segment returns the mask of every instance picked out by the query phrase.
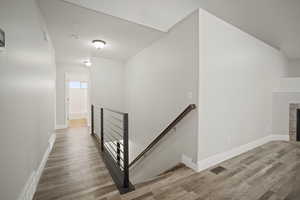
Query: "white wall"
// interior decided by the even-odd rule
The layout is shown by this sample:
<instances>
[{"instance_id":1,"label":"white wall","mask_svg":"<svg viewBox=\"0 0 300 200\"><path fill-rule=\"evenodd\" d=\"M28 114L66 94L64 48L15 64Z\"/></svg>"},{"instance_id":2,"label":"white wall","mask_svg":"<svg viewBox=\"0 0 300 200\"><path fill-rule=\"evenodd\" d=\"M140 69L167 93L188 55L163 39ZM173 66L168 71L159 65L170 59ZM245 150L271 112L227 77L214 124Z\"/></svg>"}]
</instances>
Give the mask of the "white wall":
<instances>
[{"instance_id":1,"label":"white wall","mask_svg":"<svg viewBox=\"0 0 300 200\"><path fill-rule=\"evenodd\" d=\"M37 169L48 146L48 140L54 129L55 80L55 69L54 52L49 38L45 41L45 34L47 34L47 30L35 1L31 0L17 1L19 0L1 0L0 5L0 26L6 33L7 46L5 51L0 53L0 88L1 92L0 105L0 125L1 129L0 140L0 199L7 200L16 200L19 196L24 188L26 183Z\"/></svg>"},{"instance_id":2,"label":"white wall","mask_svg":"<svg viewBox=\"0 0 300 200\"><path fill-rule=\"evenodd\" d=\"M91 103L97 106L95 109L94 121L95 119L94 128L95 132L100 138L100 111L99 107L103 107L113 109L113 110L124 111L124 87L125 83L124 70L125 72L124 66L122 62L101 58L93 58L93 64L91 68Z\"/></svg>"},{"instance_id":3,"label":"white wall","mask_svg":"<svg viewBox=\"0 0 300 200\"><path fill-rule=\"evenodd\" d=\"M91 100L92 104L99 106L121 111L124 111L124 86L125 82L124 71L124 66L122 62L101 58L93 58L92 63L93 61L93 65L91 68L91 89L92 93L91 96Z\"/></svg>"},{"instance_id":4,"label":"white wall","mask_svg":"<svg viewBox=\"0 0 300 200\"><path fill-rule=\"evenodd\" d=\"M286 61L284 56L278 51L227 23L200 9L200 17L199 21L200 33L200 54L199 93L199 152L198 157L200 161L211 156L224 152L264 137L272 133L272 90L279 86L280 77L286 76Z\"/></svg>"},{"instance_id":5,"label":"white wall","mask_svg":"<svg viewBox=\"0 0 300 200\"><path fill-rule=\"evenodd\" d=\"M83 76L85 77L89 77L89 68L87 68L82 65L71 65L64 63L57 63L56 78L56 125L59 129L59 127L63 127L67 125L66 118L66 81L68 77L66 75L68 74L73 77L76 76L79 78Z\"/></svg>"},{"instance_id":6,"label":"white wall","mask_svg":"<svg viewBox=\"0 0 300 200\"><path fill-rule=\"evenodd\" d=\"M274 92L299 92L300 90L300 77L284 77L280 79L280 82L278 87L276 88L274 88Z\"/></svg>"},{"instance_id":7,"label":"white wall","mask_svg":"<svg viewBox=\"0 0 300 200\"><path fill-rule=\"evenodd\" d=\"M273 95L273 100L272 121L273 119L272 126L272 132L273 134L284 135L288 135L289 133L289 104L292 103L300 103L300 78L282 78L280 82L280 86L274 90Z\"/></svg>"},{"instance_id":8,"label":"white wall","mask_svg":"<svg viewBox=\"0 0 300 200\"><path fill-rule=\"evenodd\" d=\"M130 59L126 64L126 109L129 113L130 138L131 142L130 156L130 160L134 159L145 147L151 143L153 139L159 135L164 128L171 123L190 103L197 103L198 89L197 83L198 69L198 17L197 13L193 13L181 22L177 24L161 39L145 49ZM197 111L193 111L189 116L182 121L177 127L176 132L171 132L164 141L159 144L142 162L138 163L131 173L133 182L137 182L156 175L161 172L177 164L181 161L181 156L184 154L196 160L197 148Z\"/></svg>"},{"instance_id":9,"label":"white wall","mask_svg":"<svg viewBox=\"0 0 300 200\"><path fill-rule=\"evenodd\" d=\"M300 59L290 59L288 63L288 76L291 77L300 77Z\"/></svg>"}]
</instances>

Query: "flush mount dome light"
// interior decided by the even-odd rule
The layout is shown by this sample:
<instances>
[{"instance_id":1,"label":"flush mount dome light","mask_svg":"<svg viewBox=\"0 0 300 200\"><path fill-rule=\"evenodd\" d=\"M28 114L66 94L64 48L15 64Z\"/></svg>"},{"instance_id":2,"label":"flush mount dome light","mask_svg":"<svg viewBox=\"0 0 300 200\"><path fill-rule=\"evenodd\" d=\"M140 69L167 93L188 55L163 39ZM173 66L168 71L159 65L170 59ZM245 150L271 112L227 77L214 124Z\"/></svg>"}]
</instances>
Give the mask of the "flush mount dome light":
<instances>
[{"instance_id":1,"label":"flush mount dome light","mask_svg":"<svg viewBox=\"0 0 300 200\"><path fill-rule=\"evenodd\" d=\"M93 40L92 42L95 48L98 49L102 49L106 46L106 42L102 40Z\"/></svg>"},{"instance_id":2,"label":"flush mount dome light","mask_svg":"<svg viewBox=\"0 0 300 200\"><path fill-rule=\"evenodd\" d=\"M83 62L84 65L88 67L90 67L92 64L90 60L87 60Z\"/></svg>"}]
</instances>

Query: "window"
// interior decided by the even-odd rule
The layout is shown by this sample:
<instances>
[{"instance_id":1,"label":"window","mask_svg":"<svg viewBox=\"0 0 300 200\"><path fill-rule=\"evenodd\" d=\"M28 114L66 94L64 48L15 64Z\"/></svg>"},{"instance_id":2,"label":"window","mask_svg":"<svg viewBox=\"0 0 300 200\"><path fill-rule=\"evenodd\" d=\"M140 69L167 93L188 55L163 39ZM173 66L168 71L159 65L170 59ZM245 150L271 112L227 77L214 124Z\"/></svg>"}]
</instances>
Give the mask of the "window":
<instances>
[{"instance_id":1,"label":"window","mask_svg":"<svg viewBox=\"0 0 300 200\"><path fill-rule=\"evenodd\" d=\"M74 81L70 81L69 84L69 88L73 88L77 89L81 88L82 89L87 89L88 87L88 83L86 82Z\"/></svg>"},{"instance_id":2,"label":"window","mask_svg":"<svg viewBox=\"0 0 300 200\"><path fill-rule=\"evenodd\" d=\"M83 89L87 89L88 87L88 83L86 82L81 82L81 88Z\"/></svg>"},{"instance_id":3,"label":"window","mask_svg":"<svg viewBox=\"0 0 300 200\"><path fill-rule=\"evenodd\" d=\"M80 82L78 81L70 81L69 84L69 88L80 88Z\"/></svg>"}]
</instances>

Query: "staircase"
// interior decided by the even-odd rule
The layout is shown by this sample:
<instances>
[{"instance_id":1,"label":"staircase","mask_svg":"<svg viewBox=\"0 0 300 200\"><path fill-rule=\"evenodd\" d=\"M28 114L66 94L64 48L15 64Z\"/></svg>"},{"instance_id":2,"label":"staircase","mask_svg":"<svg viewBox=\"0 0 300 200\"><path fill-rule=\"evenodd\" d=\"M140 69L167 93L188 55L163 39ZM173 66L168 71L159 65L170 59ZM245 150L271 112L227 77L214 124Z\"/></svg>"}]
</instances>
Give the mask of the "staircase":
<instances>
[{"instance_id":1,"label":"staircase","mask_svg":"<svg viewBox=\"0 0 300 200\"><path fill-rule=\"evenodd\" d=\"M179 164L173 168L159 175L151 180L146 181L135 185L135 191L128 193L125 194L121 196L121 199L127 200L132 199L138 200L139 199L147 199L152 200L154 199L153 195L154 193L156 194L161 193L160 195L165 195L167 194L161 192L162 190L160 189L168 187L173 188L176 190L176 186L183 182L195 173L192 169L189 168L182 164ZM178 197L182 196L186 195L187 192L182 190L182 195L180 193ZM117 195L112 197L108 199L119 199L119 195ZM174 194L176 194L173 190ZM181 199L185 199L184 197Z\"/></svg>"},{"instance_id":2,"label":"staircase","mask_svg":"<svg viewBox=\"0 0 300 200\"><path fill-rule=\"evenodd\" d=\"M145 187L150 188L148 187L153 187L154 185L158 185L171 183L172 181L176 181L178 180L194 173L193 170L192 170L184 165L184 164L181 163L166 171L150 180L139 183L135 185L136 189L144 188Z\"/></svg>"},{"instance_id":3,"label":"staircase","mask_svg":"<svg viewBox=\"0 0 300 200\"><path fill-rule=\"evenodd\" d=\"M137 188L147 188L151 183L151 188L158 184L159 185L169 181L176 180L182 176L177 173L183 171L184 171L183 175L193 172L187 168L183 164L179 164L172 168L162 173L164 169L156 167L155 165L151 166L147 164L143 166L141 164L146 155L151 153L156 146L160 143L162 139L166 137L172 129L188 115L192 110L196 109L196 104L190 104L151 142L147 147L130 162L129 161L129 132L128 113L125 113L107 108L103 108L98 106L92 105L91 110L91 134L96 138L99 143L102 157L120 193L123 194L133 191ZM142 183L133 185L130 178L133 178L134 183L142 181ZM138 176L134 177L129 177L132 172ZM95 125L100 124L98 131ZM152 170L151 175L147 170ZM149 178L154 176L156 177L149 180ZM139 169L135 167L139 165ZM170 167L173 163L169 164ZM155 175L161 173L160 175Z\"/></svg>"}]
</instances>

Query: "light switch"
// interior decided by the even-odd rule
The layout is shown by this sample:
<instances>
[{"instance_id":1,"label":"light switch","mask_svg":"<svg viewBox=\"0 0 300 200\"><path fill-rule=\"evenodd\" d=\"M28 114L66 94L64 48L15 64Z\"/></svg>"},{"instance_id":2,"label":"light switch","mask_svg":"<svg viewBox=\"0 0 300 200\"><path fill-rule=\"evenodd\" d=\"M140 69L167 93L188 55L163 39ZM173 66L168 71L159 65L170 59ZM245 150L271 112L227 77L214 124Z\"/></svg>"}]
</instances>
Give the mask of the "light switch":
<instances>
[{"instance_id":1,"label":"light switch","mask_svg":"<svg viewBox=\"0 0 300 200\"><path fill-rule=\"evenodd\" d=\"M5 41L5 33L0 27L0 51L3 51L5 48L5 44L6 46Z\"/></svg>"},{"instance_id":2,"label":"light switch","mask_svg":"<svg viewBox=\"0 0 300 200\"><path fill-rule=\"evenodd\" d=\"M5 45L5 33L1 28L0 31L0 47L3 47L4 49Z\"/></svg>"}]
</instances>

